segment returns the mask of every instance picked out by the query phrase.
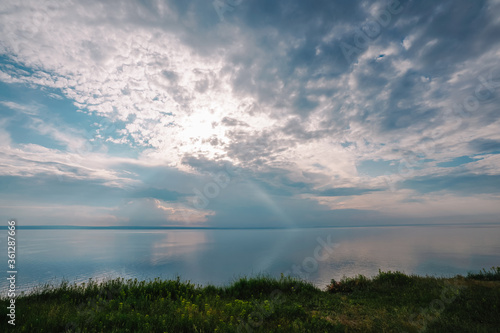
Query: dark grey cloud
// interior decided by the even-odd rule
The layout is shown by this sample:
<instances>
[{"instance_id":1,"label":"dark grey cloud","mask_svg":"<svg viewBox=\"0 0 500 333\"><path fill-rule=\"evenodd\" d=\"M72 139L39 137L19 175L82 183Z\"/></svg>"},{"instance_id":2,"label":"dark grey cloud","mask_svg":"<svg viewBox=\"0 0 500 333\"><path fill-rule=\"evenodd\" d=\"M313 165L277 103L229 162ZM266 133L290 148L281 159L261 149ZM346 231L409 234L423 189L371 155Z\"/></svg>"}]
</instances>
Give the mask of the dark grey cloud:
<instances>
[{"instance_id":1,"label":"dark grey cloud","mask_svg":"<svg viewBox=\"0 0 500 333\"><path fill-rule=\"evenodd\" d=\"M500 183L500 175L487 175L465 174L463 175L452 175L437 177L416 178L404 181L401 185L401 188L408 188L413 189L421 193L428 193L442 191L452 192L461 195L467 196L477 194L488 194L499 193Z\"/></svg>"},{"instance_id":2,"label":"dark grey cloud","mask_svg":"<svg viewBox=\"0 0 500 333\"><path fill-rule=\"evenodd\" d=\"M224 117L220 122L226 126L232 127L235 126L242 126L246 127L250 126L246 123L238 120L234 118L228 117Z\"/></svg>"},{"instance_id":3,"label":"dark grey cloud","mask_svg":"<svg viewBox=\"0 0 500 333\"><path fill-rule=\"evenodd\" d=\"M474 1L450 1L428 2L415 1L406 11L404 15L415 20L411 28L407 33L421 32L408 51L411 58L418 59L425 67L428 72L434 75L446 75L453 71L454 67L460 65L464 60L480 56L498 43L498 39L494 36L500 34L500 26L494 23L496 19L491 2L486 0ZM437 41L430 47L424 48L431 41Z\"/></svg>"},{"instance_id":4,"label":"dark grey cloud","mask_svg":"<svg viewBox=\"0 0 500 333\"><path fill-rule=\"evenodd\" d=\"M177 192L166 189L154 188L145 188L141 189L138 189L130 192L129 197L134 198L152 198L159 199L165 201L176 201L180 198L187 195L185 194L181 194Z\"/></svg>"},{"instance_id":5,"label":"dark grey cloud","mask_svg":"<svg viewBox=\"0 0 500 333\"><path fill-rule=\"evenodd\" d=\"M295 118L290 119L281 130L285 134L289 135L294 138L301 141L307 141L313 139L319 139L328 135L331 134L331 129L326 129L318 128L314 130L307 130L306 128L308 120L304 120L298 117L293 117Z\"/></svg>"},{"instance_id":6,"label":"dark grey cloud","mask_svg":"<svg viewBox=\"0 0 500 333\"><path fill-rule=\"evenodd\" d=\"M375 189L353 188L344 188L338 187L340 188L335 188L326 190L319 192L317 192L317 195L322 196L329 196L333 197L340 196L355 196L373 192L376 191L381 191L381 189Z\"/></svg>"},{"instance_id":7,"label":"dark grey cloud","mask_svg":"<svg viewBox=\"0 0 500 333\"><path fill-rule=\"evenodd\" d=\"M500 152L500 141L488 139L476 139L469 142L469 144L470 148L476 153L483 153Z\"/></svg>"},{"instance_id":8,"label":"dark grey cloud","mask_svg":"<svg viewBox=\"0 0 500 333\"><path fill-rule=\"evenodd\" d=\"M5 199L14 199L32 202L45 203L53 203L73 205L92 206L115 205L125 199L140 198L153 198L165 201L177 201L188 194L172 191L167 188L154 187L145 185L128 186L124 188L110 186L105 181L74 179L63 177L59 178L51 175L38 175L33 177L5 176L0 176L0 184L9 194Z\"/></svg>"},{"instance_id":9,"label":"dark grey cloud","mask_svg":"<svg viewBox=\"0 0 500 333\"><path fill-rule=\"evenodd\" d=\"M20 200L21 202L42 203L56 203L64 205L86 205L90 206L113 205L126 196L126 192L122 189L107 186L104 181L95 181L71 179L60 179L52 175L38 175L34 177L1 176L0 181L1 187L5 190L4 194L4 199Z\"/></svg>"},{"instance_id":10,"label":"dark grey cloud","mask_svg":"<svg viewBox=\"0 0 500 333\"><path fill-rule=\"evenodd\" d=\"M245 165L263 165L273 161L278 157L277 155L285 151L294 145L293 140L276 138L273 132L269 131L257 132L251 133L235 130L233 131L228 131L227 136L232 141L228 144L227 151L228 157L240 160Z\"/></svg>"}]
</instances>

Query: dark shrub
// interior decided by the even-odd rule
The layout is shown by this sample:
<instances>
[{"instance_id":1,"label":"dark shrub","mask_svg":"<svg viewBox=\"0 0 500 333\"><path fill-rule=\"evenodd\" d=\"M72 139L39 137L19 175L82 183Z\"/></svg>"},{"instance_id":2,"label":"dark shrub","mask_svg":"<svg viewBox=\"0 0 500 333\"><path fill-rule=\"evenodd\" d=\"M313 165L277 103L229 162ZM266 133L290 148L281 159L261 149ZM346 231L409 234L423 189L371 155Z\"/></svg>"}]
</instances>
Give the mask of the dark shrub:
<instances>
[{"instance_id":1,"label":"dark shrub","mask_svg":"<svg viewBox=\"0 0 500 333\"><path fill-rule=\"evenodd\" d=\"M379 273L373 280L374 283L382 285L401 286L407 286L411 284L412 280L412 278L401 272L397 271L393 272L389 271L385 272L381 272L379 269Z\"/></svg>"},{"instance_id":2,"label":"dark shrub","mask_svg":"<svg viewBox=\"0 0 500 333\"><path fill-rule=\"evenodd\" d=\"M346 277L342 278L342 279L339 283L333 279L331 280L331 284L327 286L327 291L334 293L342 292L345 293L361 290L367 289L371 283L369 279L362 275L358 275L357 277L350 278Z\"/></svg>"},{"instance_id":3,"label":"dark shrub","mask_svg":"<svg viewBox=\"0 0 500 333\"><path fill-rule=\"evenodd\" d=\"M470 272L468 273L467 278L468 279L480 280L485 281L500 281L500 267L491 267L490 270L483 269L478 273L475 274Z\"/></svg>"}]
</instances>

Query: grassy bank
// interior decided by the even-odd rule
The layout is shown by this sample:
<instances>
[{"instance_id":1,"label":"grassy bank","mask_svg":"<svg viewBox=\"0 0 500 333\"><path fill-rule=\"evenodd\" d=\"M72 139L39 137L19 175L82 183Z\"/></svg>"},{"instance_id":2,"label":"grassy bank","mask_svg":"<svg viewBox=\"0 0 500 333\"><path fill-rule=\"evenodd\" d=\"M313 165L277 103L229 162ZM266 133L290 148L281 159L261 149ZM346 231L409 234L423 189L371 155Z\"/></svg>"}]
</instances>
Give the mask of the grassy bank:
<instances>
[{"instance_id":1,"label":"grassy bank","mask_svg":"<svg viewBox=\"0 0 500 333\"><path fill-rule=\"evenodd\" d=\"M323 291L308 283L285 277L278 279L263 277L241 279L226 287L198 286L179 280L157 280L145 282L118 279L100 283L91 282L81 285L70 285L66 283L56 287L45 286L39 288L31 294L16 298L15 331L24 332L272 332L486 332L497 332L500 328L500 267L488 271L451 278L409 276L398 272L382 272L372 278L360 276L333 282ZM0 332L14 331L4 315L0 325ZM3 297L0 301L4 314L10 301Z\"/></svg>"}]
</instances>

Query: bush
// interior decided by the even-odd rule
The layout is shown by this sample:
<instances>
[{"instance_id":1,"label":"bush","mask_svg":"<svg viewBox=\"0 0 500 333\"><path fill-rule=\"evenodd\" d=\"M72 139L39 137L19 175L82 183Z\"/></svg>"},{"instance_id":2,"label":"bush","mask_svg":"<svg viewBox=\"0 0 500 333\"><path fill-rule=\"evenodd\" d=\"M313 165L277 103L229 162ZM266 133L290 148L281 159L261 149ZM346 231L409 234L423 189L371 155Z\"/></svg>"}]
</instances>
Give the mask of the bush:
<instances>
[{"instance_id":1,"label":"bush","mask_svg":"<svg viewBox=\"0 0 500 333\"><path fill-rule=\"evenodd\" d=\"M334 293L342 292L347 293L352 292L358 290L363 290L368 288L371 283L369 279L362 275L358 275L357 277L352 278L344 277L339 283L333 279L331 280L331 284L327 286L327 291Z\"/></svg>"},{"instance_id":2,"label":"bush","mask_svg":"<svg viewBox=\"0 0 500 333\"><path fill-rule=\"evenodd\" d=\"M398 271L392 272L391 271L383 272L379 270L379 274L373 279L373 282L380 285L399 286L407 286L411 284L412 282L412 278L403 273Z\"/></svg>"},{"instance_id":3,"label":"bush","mask_svg":"<svg viewBox=\"0 0 500 333\"><path fill-rule=\"evenodd\" d=\"M468 273L467 278L468 279L480 280L485 281L500 281L500 267L491 267L490 270L483 269L478 273L475 274L470 272Z\"/></svg>"}]
</instances>

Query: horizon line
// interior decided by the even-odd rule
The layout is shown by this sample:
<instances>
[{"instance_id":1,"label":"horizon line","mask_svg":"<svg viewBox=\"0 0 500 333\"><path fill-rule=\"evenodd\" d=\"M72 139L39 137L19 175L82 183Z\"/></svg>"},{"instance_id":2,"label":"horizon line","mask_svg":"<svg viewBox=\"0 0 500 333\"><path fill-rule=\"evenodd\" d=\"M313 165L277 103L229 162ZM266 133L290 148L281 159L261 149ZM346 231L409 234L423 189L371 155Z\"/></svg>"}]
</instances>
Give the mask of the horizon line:
<instances>
[{"instance_id":1,"label":"horizon line","mask_svg":"<svg viewBox=\"0 0 500 333\"><path fill-rule=\"evenodd\" d=\"M271 230L294 229L309 229L332 228L351 228L382 227L427 226L471 226L484 225L489 226L496 225L500 225L500 222L485 222L453 223L419 223L397 224L382 224L360 225L346 225L324 226L295 226L291 227L287 226L283 227L278 226L276 227L212 227L190 226L106 226L96 226L74 225L18 225L16 220L16 229L32 230L37 229L53 230L58 229L103 230L253 230L251 229L260 230L267 229ZM0 230L6 230L8 226L4 225L5 226L0 226Z\"/></svg>"}]
</instances>

